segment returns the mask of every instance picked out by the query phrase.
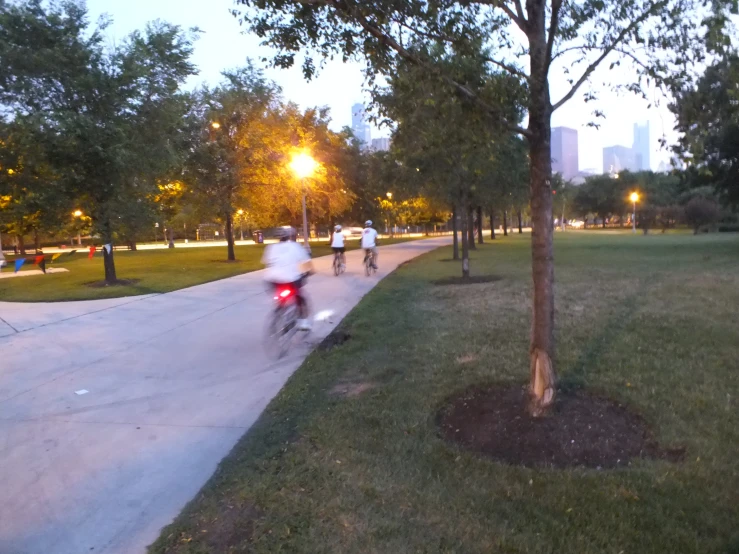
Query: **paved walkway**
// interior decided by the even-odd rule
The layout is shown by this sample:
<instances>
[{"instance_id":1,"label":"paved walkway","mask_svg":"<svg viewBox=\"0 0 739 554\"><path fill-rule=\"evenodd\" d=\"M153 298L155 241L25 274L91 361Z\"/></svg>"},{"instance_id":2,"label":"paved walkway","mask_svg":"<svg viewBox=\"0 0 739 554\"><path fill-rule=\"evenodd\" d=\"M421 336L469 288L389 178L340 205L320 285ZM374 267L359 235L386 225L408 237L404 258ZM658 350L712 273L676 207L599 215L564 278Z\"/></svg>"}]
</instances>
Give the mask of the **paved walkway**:
<instances>
[{"instance_id":1,"label":"paved walkway","mask_svg":"<svg viewBox=\"0 0 739 554\"><path fill-rule=\"evenodd\" d=\"M366 278L361 271L361 251L347 252L349 271L337 279L330 273L330 256L314 260L318 272L306 287L315 312L328 310L335 314L328 321L317 323L308 343L295 349L288 358L276 363L265 356L260 339L272 299L265 293L260 271L162 295L72 303L0 305L0 412L0 553L6 554L132 554L141 553L207 481L220 461L255 420L308 353L378 281L404 261L452 241L445 237L381 247L378 276Z\"/></svg>"}]
</instances>

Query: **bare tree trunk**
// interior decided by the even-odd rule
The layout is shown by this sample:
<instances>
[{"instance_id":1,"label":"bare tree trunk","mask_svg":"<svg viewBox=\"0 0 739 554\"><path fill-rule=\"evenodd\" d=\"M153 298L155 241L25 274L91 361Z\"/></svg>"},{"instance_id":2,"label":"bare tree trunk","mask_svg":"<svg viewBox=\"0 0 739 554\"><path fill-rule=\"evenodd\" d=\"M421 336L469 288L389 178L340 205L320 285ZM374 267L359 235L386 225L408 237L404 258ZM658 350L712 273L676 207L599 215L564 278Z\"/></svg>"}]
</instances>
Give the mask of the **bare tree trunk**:
<instances>
[{"instance_id":1,"label":"bare tree trunk","mask_svg":"<svg viewBox=\"0 0 739 554\"><path fill-rule=\"evenodd\" d=\"M553 233L550 142L551 138L551 118L552 108L547 74L548 66L546 31L546 0L527 0L526 9L529 15L529 28L527 33L529 41L531 72L529 109L528 138L530 151L532 234L533 310L530 351L530 413L534 416L544 415L553 405L556 392L556 376L553 365L554 351L554 286Z\"/></svg>"},{"instance_id":2,"label":"bare tree trunk","mask_svg":"<svg viewBox=\"0 0 739 554\"><path fill-rule=\"evenodd\" d=\"M40 239L38 231L38 229L34 229L34 242L35 252L37 253L41 250Z\"/></svg>"},{"instance_id":3,"label":"bare tree trunk","mask_svg":"<svg viewBox=\"0 0 739 554\"><path fill-rule=\"evenodd\" d=\"M478 234L478 244L484 244L483 233L483 216L482 207L478 205L477 210L477 216L478 228L477 227Z\"/></svg>"},{"instance_id":4,"label":"bare tree trunk","mask_svg":"<svg viewBox=\"0 0 739 554\"><path fill-rule=\"evenodd\" d=\"M169 235L168 248L175 248L174 237L174 232L173 228L170 224L167 230Z\"/></svg>"},{"instance_id":5,"label":"bare tree trunk","mask_svg":"<svg viewBox=\"0 0 739 554\"><path fill-rule=\"evenodd\" d=\"M227 257L228 261L235 261L234 239L233 234L233 223L232 218L231 211L230 209L226 216L226 229L225 227L227 241L227 245L228 255Z\"/></svg>"},{"instance_id":6,"label":"bare tree trunk","mask_svg":"<svg viewBox=\"0 0 739 554\"><path fill-rule=\"evenodd\" d=\"M137 244L135 240L129 240L128 243L129 250L133 251L137 251Z\"/></svg>"},{"instance_id":7,"label":"bare tree trunk","mask_svg":"<svg viewBox=\"0 0 739 554\"><path fill-rule=\"evenodd\" d=\"M503 212L503 232L504 236L508 236L508 229L507 216L507 212L505 209Z\"/></svg>"},{"instance_id":8,"label":"bare tree trunk","mask_svg":"<svg viewBox=\"0 0 739 554\"><path fill-rule=\"evenodd\" d=\"M476 250L475 240L474 217L474 209L470 206L466 208L467 214L467 222L468 248L472 250Z\"/></svg>"},{"instance_id":9,"label":"bare tree trunk","mask_svg":"<svg viewBox=\"0 0 739 554\"><path fill-rule=\"evenodd\" d=\"M469 267L469 247L470 239L468 226L470 218L463 216L462 219L462 278L469 278L470 274ZM462 212L464 215L467 210L466 198L462 203ZM474 245L474 236L472 240Z\"/></svg>"},{"instance_id":10,"label":"bare tree trunk","mask_svg":"<svg viewBox=\"0 0 739 554\"><path fill-rule=\"evenodd\" d=\"M117 274L114 261L113 239L112 226L109 221L105 225L102 231L103 246L102 248L104 267L104 279L107 284L111 285L117 283ZM104 245L110 245L110 253L108 250Z\"/></svg>"},{"instance_id":11,"label":"bare tree trunk","mask_svg":"<svg viewBox=\"0 0 739 554\"><path fill-rule=\"evenodd\" d=\"M493 240L496 238L495 231L494 208L490 208L489 210L489 214L491 233L491 240Z\"/></svg>"},{"instance_id":12,"label":"bare tree trunk","mask_svg":"<svg viewBox=\"0 0 739 554\"><path fill-rule=\"evenodd\" d=\"M522 216L520 208L517 212L518 224L518 230L519 234L522 234Z\"/></svg>"},{"instance_id":13,"label":"bare tree trunk","mask_svg":"<svg viewBox=\"0 0 739 554\"><path fill-rule=\"evenodd\" d=\"M460 260L459 251L458 223L458 209L456 203L453 207L452 221L453 231L453 260Z\"/></svg>"},{"instance_id":14,"label":"bare tree trunk","mask_svg":"<svg viewBox=\"0 0 739 554\"><path fill-rule=\"evenodd\" d=\"M18 252L21 256L25 256L26 254L26 250L24 241L24 237L22 234L18 234L17 236L16 234L18 248ZM697 230L696 233L697 235Z\"/></svg>"},{"instance_id":15,"label":"bare tree trunk","mask_svg":"<svg viewBox=\"0 0 739 554\"><path fill-rule=\"evenodd\" d=\"M110 245L110 253L104 245L102 249L104 266L105 278L105 282L108 284L113 284L117 282L117 277L115 265L113 255L114 252L112 247L112 243L105 243Z\"/></svg>"}]
</instances>

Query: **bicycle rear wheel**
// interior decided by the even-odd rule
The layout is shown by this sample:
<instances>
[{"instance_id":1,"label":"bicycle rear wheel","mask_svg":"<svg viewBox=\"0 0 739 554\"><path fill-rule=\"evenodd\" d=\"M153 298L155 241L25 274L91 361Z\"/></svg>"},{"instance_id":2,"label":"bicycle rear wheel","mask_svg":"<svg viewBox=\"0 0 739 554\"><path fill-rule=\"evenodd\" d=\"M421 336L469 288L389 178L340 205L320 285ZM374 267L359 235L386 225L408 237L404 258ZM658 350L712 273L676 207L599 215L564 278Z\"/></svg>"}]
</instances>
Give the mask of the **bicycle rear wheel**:
<instances>
[{"instance_id":1,"label":"bicycle rear wheel","mask_svg":"<svg viewBox=\"0 0 739 554\"><path fill-rule=\"evenodd\" d=\"M333 267L334 273L337 277L341 272L342 266L340 256L336 255L335 254L333 262Z\"/></svg>"}]
</instances>

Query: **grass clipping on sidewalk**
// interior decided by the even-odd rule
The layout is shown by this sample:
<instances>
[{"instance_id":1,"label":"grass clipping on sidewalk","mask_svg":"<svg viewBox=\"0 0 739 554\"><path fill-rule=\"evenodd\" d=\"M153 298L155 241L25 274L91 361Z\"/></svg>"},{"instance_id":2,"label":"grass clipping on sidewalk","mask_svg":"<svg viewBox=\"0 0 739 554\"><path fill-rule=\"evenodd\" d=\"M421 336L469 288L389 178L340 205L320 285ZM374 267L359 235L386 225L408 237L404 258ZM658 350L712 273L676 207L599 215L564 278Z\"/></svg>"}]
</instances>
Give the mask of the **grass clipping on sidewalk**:
<instances>
[{"instance_id":1,"label":"grass clipping on sidewalk","mask_svg":"<svg viewBox=\"0 0 739 554\"><path fill-rule=\"evenodd\" d=\"M557 290L557 365L563 388L593 392L625 405L647 423L658 444L685 452L679 464L665 459L635 458L626 469L541 469L504 464L445 441L435 419L449 398L471 388L502 382L524 383L527 375L530 296L530 252L527 238L499 239L472 254L472 274L496 274L500 281L473 286L433 286L432 281L455 275L457 266L437 262L451 254L442 249L407 265L377 286L341 325L352 339L310 356L220 467L210 482L149 550L154 553L252 552L257 553L437 553L551 552L726 553L739 551L739 429L736 308L739 304L739 239L729 236L637 236L572 233L556 236Z\"/></svg>"}]
</instances>

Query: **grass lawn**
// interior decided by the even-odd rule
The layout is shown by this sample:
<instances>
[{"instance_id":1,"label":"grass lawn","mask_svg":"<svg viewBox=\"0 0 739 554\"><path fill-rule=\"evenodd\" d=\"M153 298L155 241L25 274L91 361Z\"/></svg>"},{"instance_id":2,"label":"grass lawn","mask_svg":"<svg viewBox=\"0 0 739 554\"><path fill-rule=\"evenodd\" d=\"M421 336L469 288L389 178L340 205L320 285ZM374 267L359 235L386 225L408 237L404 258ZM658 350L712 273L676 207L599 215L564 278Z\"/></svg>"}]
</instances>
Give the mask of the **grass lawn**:
<instances>
[{"instance_id":1,"label":"grass lawn","mask_svg":"<svg viewBox=\"0 0 739 554\"><path fill-rule=\"evenodd\" d=\"M556 235L558 369L563 383L593 389L625 403L645 418L663 447L685 447L684 461L636 460L630 468L547 470L507 466L454 447L441 440L435 422L436 413L449 396L474 384L527 380L530 294L530 256L527 235L499 239L472 254L472 274L493 274L501 278L493 283L462 286L435 286L432 281L458 273L459 265L440 261L450 257L450 249L438 250L402 267L371 292L341 325L352 339L329 351L313 353L223 463L210 482L150 549L152 553L475 553L739 553L739 254L739 235L638 235L573 232Z\"/></svg>"},{"instance_id":2,"label":"grass lawn","mask_svg":"<svg viewBox=\"0 0 739 554\"><path fill-rule=\"evenodd\" d=\"M110 287L92 287L87 285L104 279L103 261L100 253L90 261L86 253L60 257L48 267L66 268L70 272L0 280L0 301L39 302L99 299L167 292L260 269L264 245L235 246L237 262L226 263L227 247L182 248L115 252L117 278L136 281L130 285ZM314 257L330 254L331 250L327 243L315 243L311 245ZM414 239L401 238L389 239L381 239L380 245L387 245ZM360 243L356 240L347 241L347 249L356 249ZM8 265L2 272L12 272L12 258L8 258ZM22 270L38 269L33 264L27 264Z\"/></svg>"}]
</instances>

